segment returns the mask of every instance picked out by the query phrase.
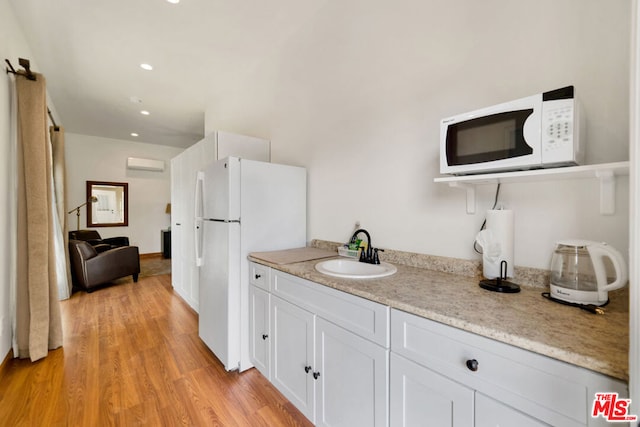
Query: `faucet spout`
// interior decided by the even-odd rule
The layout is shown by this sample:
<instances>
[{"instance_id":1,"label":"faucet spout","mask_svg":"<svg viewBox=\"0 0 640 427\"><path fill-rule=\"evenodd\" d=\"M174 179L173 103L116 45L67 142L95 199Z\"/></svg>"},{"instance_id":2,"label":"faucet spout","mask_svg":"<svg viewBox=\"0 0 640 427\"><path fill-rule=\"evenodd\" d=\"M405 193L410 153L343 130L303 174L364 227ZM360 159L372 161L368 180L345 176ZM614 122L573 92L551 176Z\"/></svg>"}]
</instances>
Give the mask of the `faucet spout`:
<instances>
[{"instance_id":1,"label":"faucet spout","mask_svg":"<svg viewBox=\"0 0 640 427\"><path fill-rule=\"evenodd\" d=\"M368 231L364 229L357 229L353 234L349 242L355 242L358 234L362 233L366 235L367 241L367 246L366 250L367 251L363 250L360 256L360 262L373 263L373 251L371 237Z\"/></svg>"}]
</instances>

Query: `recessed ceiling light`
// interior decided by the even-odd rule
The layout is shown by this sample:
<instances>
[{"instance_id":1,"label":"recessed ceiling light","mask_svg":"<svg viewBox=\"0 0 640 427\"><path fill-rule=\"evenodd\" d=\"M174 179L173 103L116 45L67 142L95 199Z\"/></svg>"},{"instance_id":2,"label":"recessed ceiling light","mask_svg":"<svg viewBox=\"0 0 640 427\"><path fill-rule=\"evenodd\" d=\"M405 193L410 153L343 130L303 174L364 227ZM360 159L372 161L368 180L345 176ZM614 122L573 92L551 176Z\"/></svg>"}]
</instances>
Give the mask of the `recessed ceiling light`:
<instances>
[{"instance_id":1,"label":"recessed ceiling light","mask_svg":"<svg viewBox=\"0 0 640 427\"><path fill-rule=\"evenodd\" d=\"M149 64L145 63L143 63L139 65L142 69L150 71L153 70L153 66Z\"/></svg>"},{"instance_id":2,"label":"recessed ceiling light","mask_svg":"<svg viewBox=\"0 0 640 427\"><path fill-rule=\"evenodd\" d=\"M180 0L166 0L170 3L175 4L179 3Z\"/></svg>"},{"instance_id":3,"label":"recessed ceiling light","mask_svg":"<svg viewBox=\"0 0 640 427\"><path fill-rule=\"evenodd\" d=\"M130 134L132 137L138 137L139 135L140 134L134 132Z\"/></svg>"},{"instance_id":4,"label":"recessed ceiling light","mask_svg":"<svg viewBox=\"0 0 640 427\"><path fill-rule=\"evenodd\" d=\"M143 115L150 115L150 112L146 110L142 110L139 112Z\"/></svg>"}]
</instances>

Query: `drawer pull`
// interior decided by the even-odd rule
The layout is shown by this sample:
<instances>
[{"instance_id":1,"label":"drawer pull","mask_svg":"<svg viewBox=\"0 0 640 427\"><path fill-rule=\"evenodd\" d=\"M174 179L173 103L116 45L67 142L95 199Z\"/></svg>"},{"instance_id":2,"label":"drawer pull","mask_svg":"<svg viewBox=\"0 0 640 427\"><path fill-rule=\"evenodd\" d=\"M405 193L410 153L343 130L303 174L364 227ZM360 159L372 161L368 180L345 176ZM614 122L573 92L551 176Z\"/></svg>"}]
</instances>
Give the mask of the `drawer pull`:
<instances>
[{"instance_id":1,"label":"drawer pull","mask_svg":"<svg viewBox=\"0 0 640 427\"><path fill-rule=\"evenodd\" d=\"M259 274L255 274L255 278L256 280L262 277L261 276L260 274Z\"/></svg>"},{"instance_id":2,"label":"drawer pull","mask_svg":"<svg viewBox=\"0 0 640 427\"><path fill-rule=\"evenodd\" d=\"M265 340L269 337L268 336L267 334L263 334L262 337L263 340Z\"/></svg>"},{"instance_id":3,"label":"drawer pull","mask_svg":"<svg viewBox=\"0 0 640 427\"><path fill-rule=\"evenodd\" d=\"M311 366L305 366L304 369L306 373L309 373L311 370L312 369Z\"/></svg>"},{"instance_id":4,"label":"drawer pull","mask_svg":"<svg viewBox=\"0 0 640 427\"><path fill-rule=\"evenodd\" d=\"M320 375L320 373L318 372L314 372L313 375L314 379L316 379L317 380Z\"/></svg>"},{"instance_id":5,"label":"drawer pull","mask_svg":"<svg viewBox=\"0 0 640 427\"><path fill-rule=\"evenodd\" d=\"M478 366L479 364L477 360L475 359L471 359L466 361L466 365L469 370L474 371L474 372L478 370Z\"/></svg>"}]
</instances>

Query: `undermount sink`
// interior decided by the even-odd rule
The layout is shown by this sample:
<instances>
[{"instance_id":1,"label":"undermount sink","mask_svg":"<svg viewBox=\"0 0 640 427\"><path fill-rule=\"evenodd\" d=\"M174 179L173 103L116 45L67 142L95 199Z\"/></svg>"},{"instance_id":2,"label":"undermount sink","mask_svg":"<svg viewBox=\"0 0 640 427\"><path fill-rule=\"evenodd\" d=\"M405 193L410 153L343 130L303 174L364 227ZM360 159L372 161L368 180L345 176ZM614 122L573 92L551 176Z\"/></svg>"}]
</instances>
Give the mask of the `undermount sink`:
<instances>
[{"instance_id":1,"label":"undermount sink","mask_svg":"<svg viewBox=\"0 0 640 427\"><path fill-rule=\"evenodd\" d=\"M317 263L314 268L319 272L326 275L337 277L355 279L364 279L385 277L395 274L397 269L394 265L383 262L379 264L370 264L348 259L332 259Z\"/></svg>"}]
</instances>

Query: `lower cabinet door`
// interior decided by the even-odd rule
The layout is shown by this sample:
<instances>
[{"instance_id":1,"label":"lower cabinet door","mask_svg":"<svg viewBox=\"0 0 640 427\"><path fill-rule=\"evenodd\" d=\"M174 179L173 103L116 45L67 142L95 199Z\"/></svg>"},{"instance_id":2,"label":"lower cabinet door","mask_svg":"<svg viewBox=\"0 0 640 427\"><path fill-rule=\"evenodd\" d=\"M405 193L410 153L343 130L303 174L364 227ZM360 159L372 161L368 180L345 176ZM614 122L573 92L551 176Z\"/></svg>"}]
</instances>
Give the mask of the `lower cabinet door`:
<instances>
[{"instance_id":1,"label":"lower cabinet door","mask_svg":"<svg viewBox=\"0 0 640 427\"><path fill-rule=\"evenodd\" d=\"M474 391L458 383L391 352L390 373L390 422L393 427L401 426L468 427L474 425Z\"/></svg>"},{"instance_id":2,"label":"lower cabinet door","mask_svg":"<svg viewBox=\"0 0 640 427\"><path fill-rule=\"evenodd\" d=\"M514 409L499 402L480 393L476 392L475 401L475 412L476 416L475 427L508 427L512 426L525 427L538 427L547 426L549 425L530 417Z\"/></svg>"},{"instance_id":3,"label":"lower cabinet door","mask_svg":"<svg viewBox=\"0 0 640 427\"><path fill-rule=\"evenodd\" d=\"M314 327L315 315L271 294L271 381L310 421L314 422L314 394L313 365Z\"/></svg>"},{"instance_id":4,"label":"lower cabinet door","mask_svg":"<svg viewBox=\"0 0 640 427\"><path fill-rule=\"evenodd\" d=\"M362 426L371 427L382 427L388 425L388 365L389 350L360 337L317 316L316 321L316 363L313 374L316 387L316 426L351 427Z\"/></svg>"},{"instance_id":5,"label":"lower cabinet door","mask_svg":"<svg viewBox=\"0 0 640 427\"><path fill-rule=\"evenodd\" d=\"M269 302L270 294L252 285L249 288L249 324L250 330L249 334L250 340L250 356L252 364L268 379L271 380L270 369L270 335L269 330L270 326L269 321Z\"/></svg>"}]
</instances>

